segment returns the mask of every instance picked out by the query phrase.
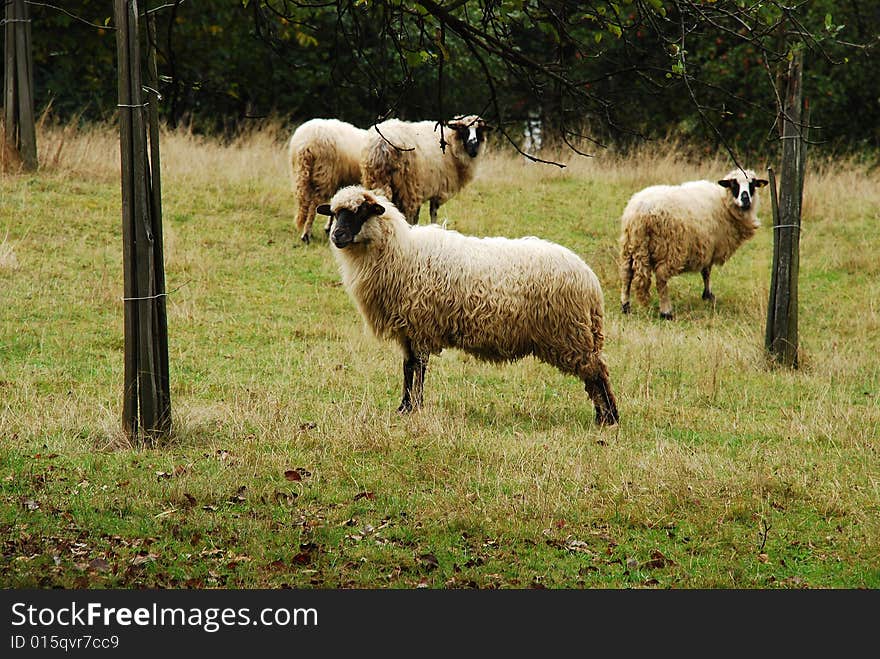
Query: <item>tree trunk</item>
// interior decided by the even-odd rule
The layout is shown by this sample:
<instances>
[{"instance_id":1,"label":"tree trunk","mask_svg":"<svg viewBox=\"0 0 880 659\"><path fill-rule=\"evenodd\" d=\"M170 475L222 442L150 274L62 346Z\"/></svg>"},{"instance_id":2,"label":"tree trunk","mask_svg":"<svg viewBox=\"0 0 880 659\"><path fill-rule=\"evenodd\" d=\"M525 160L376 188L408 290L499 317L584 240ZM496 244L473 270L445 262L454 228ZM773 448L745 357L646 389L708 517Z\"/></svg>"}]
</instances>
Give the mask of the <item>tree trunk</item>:
<instances>
[{"instance_id":1,"label":"tree trunk","mask_svg":"<svg viewBox=\"0 0 880 659\"><path fill-rule=\"evenodd\" d=\"M5 7L4 104L5 110L4 123L5 143L4 152L10 152L17 154L23 167L28 170L35 170L38 166L36 142L33 88L33 65L31 43L31 28L27 6L24 0L7 0Z\"/></svg>"},{"instance_id":2,"label":"tree trunk","mask_svg":"<svg viewBox=\"0 0 880 659\"><path fill-rule=\"evenodd\" d=\"M798 296L799 250L802 198L806 151L804 114L802 110L802 55L798 52L789 64L783 119L783 143L781 179L778 204L773 205L779 210L774 215L774 248L770 296L765 337L765 346L773 360L780 364L793 368L798 368ZM772 196L776 194L774 181Z\"/></svg>"}]
</instances>

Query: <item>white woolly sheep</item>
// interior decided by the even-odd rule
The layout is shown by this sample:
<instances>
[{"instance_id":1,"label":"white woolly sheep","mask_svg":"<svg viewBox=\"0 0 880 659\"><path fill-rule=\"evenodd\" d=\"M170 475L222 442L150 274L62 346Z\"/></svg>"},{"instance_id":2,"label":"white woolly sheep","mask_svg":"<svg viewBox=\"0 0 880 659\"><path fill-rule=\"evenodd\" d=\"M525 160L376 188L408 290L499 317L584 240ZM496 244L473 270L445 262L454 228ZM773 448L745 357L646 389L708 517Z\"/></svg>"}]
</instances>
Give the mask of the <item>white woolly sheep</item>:
<instances>
[{"instance_id":1,"label":"white woolly sheep","mask_svg":"<svg viewBox=\"0 0 880 659\"><path fill-rule=\"evenodd\" d=\"M758 226L756 189L767 184L766 180L756 178L754 171L734 169L716 183L705 180L685 182L679 185L660 185L648 187L633 195L626 206L621 219L620 256L621 296L622 312L630 312L630 291L631 285L638 301L644 305L648 304L652 272L656 280L660 317L671 320L673 312L668 290L668 279L684 272L701 272L704 284L703 299L715 300L710 285L711 266L724 264L743 243L754 235Z\"/></svg>"},{"instance_id":2,"label":"white woolly sheep","mask_svg":"<svg viewBox=\"0 0 880 659\"><path fill-rule=\"evenodd\" d=\"M390 119L370 128L361 166L361 181L366 188L382 190L404 215L410 224L417 224L421 205L428 199L431 222L436 222L439 207L469 183L474 177L480 154L484 151L485 135L490 129L478 115L456 116L443 127L442 137L446 144L445 149L441 149L441 126L435 121L408 122L396 119Z\"/></svg>"},{"instance_id":3,"label":"white woolly sheep","mask_svg":"<svg viewBox=\"0 0 880 659\"><path fill-rule=\"evenodd\" d=\"M438 354L445 348L456 348L489 362L511 362L529 354L582 380L595 408L596 423L611 426L620 420L602 351L604 298L597 276L581 258L563 246L537 238L472 237L434 224L409 226L402 213L381 194L356 185L339 190L328 205L320 205L317 212L333 216L330 238L344 286L375 336L396 341L403 350L403 397L398 412L409 412L422 406L425 373L430 354Z\"/></svg>"},{"instance_id":4,"label":"white woolly sheep","mask_svg":"<svg viewBox=\"0 0 880 659\"><path fill-rule=\"evenodd\" d=\"M296 225L301 234L301 240L306 243L310 242L312 225L315 218L315 210L318 204L328 201L339 188L360 182L360 163L368 132L341 120L316 118L306 121L295 130L288 143L288 155L294 189L298 205ZM325 227L325 232L329 232L329 221Z\"/></svg>"}]
</instances>

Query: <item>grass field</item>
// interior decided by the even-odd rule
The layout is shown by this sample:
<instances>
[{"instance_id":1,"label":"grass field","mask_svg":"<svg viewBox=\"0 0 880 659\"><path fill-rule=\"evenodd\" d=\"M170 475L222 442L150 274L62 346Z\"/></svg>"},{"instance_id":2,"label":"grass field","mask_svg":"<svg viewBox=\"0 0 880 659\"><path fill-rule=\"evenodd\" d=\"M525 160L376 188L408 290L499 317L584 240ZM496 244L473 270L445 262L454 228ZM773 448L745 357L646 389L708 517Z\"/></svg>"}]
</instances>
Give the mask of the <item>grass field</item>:
<instances>
[{"instance_id":1,"label":"grass field","mask_svg":"<svg viewBox=\"0 0 880 659\"><path fill-rule=\"evenodd\" d=\"M880 173L853 159L809 162L801 244L799 371L771 368L762 353L772 246L768 192L761 192L763 229L712 276L716 305L702 302L700 275L681 275L670 282L677 320L659 320L656 300L627 317L620 314L616 252L619 215L629 195L648 184L720 176L731 167L723 156L695 158L674 144L655 144L625 157L603 151L590 160L566 155L567 169L530 163L496 148L473 183L439 211L451 228L480 235L538 235L572 248L593 266L606 298L606 355L623 422L616 428L598 429L582 384L531 358L499 368L450 350L430 360L424 410L407 418L398 415L402 363L395 347L370 338L341 284L319 221L310 247L298 242L283 142L288 132L271 125L226 144L176 131L162 136L164 216L174 434L152 450L129 445L120 430L123 350L121 230L118 136L113 126L82 128L45 125L37 136L42 166L38 173L4 173L0 183L0 584L8 588L277 588L879 588L880 580ZM776 163L752 162L759 173Z\"/></svg>"}]
</instances>

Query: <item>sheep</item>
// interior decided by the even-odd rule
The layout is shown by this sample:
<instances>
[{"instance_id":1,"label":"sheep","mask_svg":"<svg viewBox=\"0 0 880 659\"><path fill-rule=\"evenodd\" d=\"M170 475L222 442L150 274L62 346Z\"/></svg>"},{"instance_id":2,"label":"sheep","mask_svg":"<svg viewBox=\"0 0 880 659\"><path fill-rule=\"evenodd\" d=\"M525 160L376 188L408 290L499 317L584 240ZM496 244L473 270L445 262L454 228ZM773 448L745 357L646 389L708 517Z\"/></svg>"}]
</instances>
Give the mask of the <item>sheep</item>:
<instances>
[{"instance_id":1,"label":"sheep","mask_svg":"<svg viewBox=\"0 0 880 659\"><path fill-rule=\"evenodd\" d=\"M648 304L652 272L656 279L660 316L668 320L674 317L668 290L668 279L683 272L701 272L704 285L702 299L715 301L710 285L711 266L724 264L741 245L753 236L760 225L757 215L758 198L755 190L768 184L767 180L757 178L753 170L734 169L716 183L705 180L685 182L679 185L658 185L645 188L632 196L624 209L621 219L620 252L621 302L623 314L630 312L630 287L634 288L636 298L643 306Z\"/></svg>"},{"instance_id":2,"label":"sheep","mask_svg":"<svg viewBox=\"0 0 880 659\"><path fill-rule=\"evenodd\" d=\"M484 148L486 133L492 129L478 115L456 116L442 130L445 147L441 149L441 125L433 121L408 122L397 119L390 119L371 127L361 166L361 182L367 189L382 189L386 195L403 213L410 224L418 224L421 205L428 199L431 222L436 223L438 208L473 179Z\"/></svg>"},{"instance_id":3,"label":"sheep","mask_svg":"<svg viewBox=\"0 0 880 659\"><path fill-rule=\"evenodd\" d=\"M344 286L376 338L395 341L403 351L403 397L397 412L406 413L422 408L425 374L429 357L447 348L460 349L484 361L503 363L531 355L581 379L594 405L597 425L612 425L619 422L617 404L610 385L608 369L602 355L604 299L598 278L582 259L567 248L539 238L471 237L435 224L410 226L401 212L383 195L358 185L341 189L318 212L333 217L330 240Z\"/></svg>"},{"instance_id":4,"label":"sheep","mask_svg":"<svg viewBox=\"0 0 880 659\"><path fill-rule=\"evenodd\" d=\"M360 163L363 149L366 143L367 131L340 120L316 118L302 123L294 132L288 143L288 160L298 205L296 227L301 233L301 240L306 244L310 243L312 225L315 217L315 209L319 203L328 201L339 188L360 182ZM324 228L329 233L329 221Z\"/></svg>"}]
</instances>

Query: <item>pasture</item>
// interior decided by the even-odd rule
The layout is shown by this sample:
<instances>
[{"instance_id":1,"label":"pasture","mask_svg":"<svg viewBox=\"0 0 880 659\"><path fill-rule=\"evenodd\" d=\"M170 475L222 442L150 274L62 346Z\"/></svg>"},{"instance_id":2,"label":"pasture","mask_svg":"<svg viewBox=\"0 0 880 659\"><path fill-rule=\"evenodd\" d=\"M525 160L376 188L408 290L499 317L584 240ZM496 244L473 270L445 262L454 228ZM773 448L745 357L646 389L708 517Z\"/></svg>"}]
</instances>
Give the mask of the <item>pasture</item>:
<instances>
[{"instance_id":1,"label":"pasture","mask_svg":"<svg viewBox=\"0 0 880 659\"><path fill-rule=\"evenodd\" d=\"M576 251L594 269L605 291L605 355L621 415L620 426L598 429L581 382L531 358L499 368L452 350L430 360L423 411L400 417L401 359L396 347L369 337L341 284L320 219L309 247L298 241L284 143L290 132L270 123L227 143L178 131L162 134L163 202L174 436L154 449L128 445L120 429L123 356L122 269L118 135L114 126L46 126L37 134L43 168L35 174L3 173L0 188L0 585L9 588L530 588L879 588L880 575L880 173L857 160L809 159L805 191L800 280L800 370L771 368L762 352L772 248L769 195L760 191L759 233L712 275L716 304L702 301L700 274L681 275L669 283L677 319L659 320L654 290L651 307L621 315L616 257L620 213L630 195L648 184L722 176L731 166L724 154L696 157L674 143L651 144L626 156L601 151L592 160L562 153L567 169L529 163L496 145L472 184L441 208L438 217L463 234L546 237ZM749 162L760 175L772 162Z\"/></svg>"}]
</instances>

